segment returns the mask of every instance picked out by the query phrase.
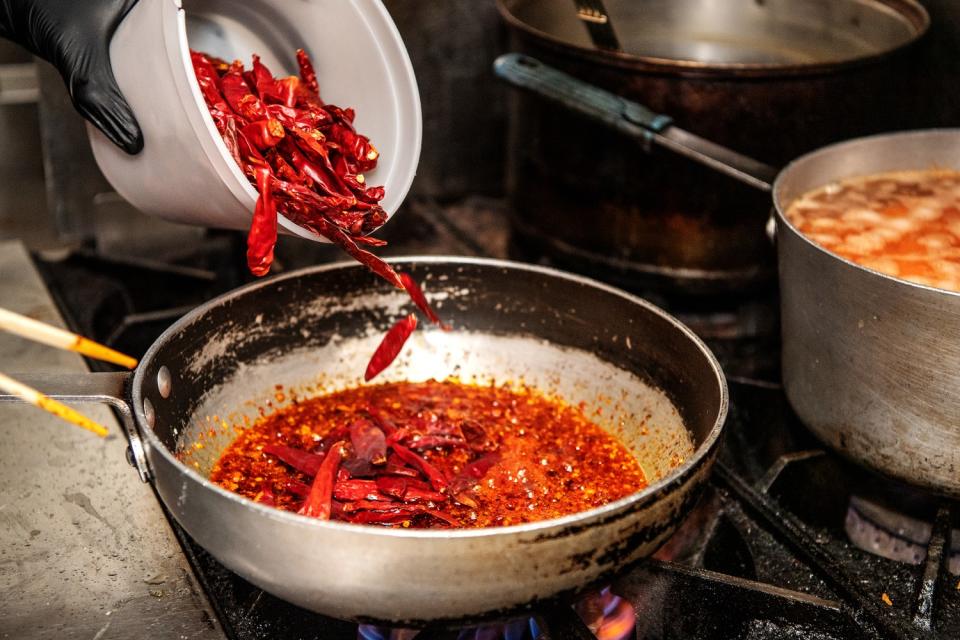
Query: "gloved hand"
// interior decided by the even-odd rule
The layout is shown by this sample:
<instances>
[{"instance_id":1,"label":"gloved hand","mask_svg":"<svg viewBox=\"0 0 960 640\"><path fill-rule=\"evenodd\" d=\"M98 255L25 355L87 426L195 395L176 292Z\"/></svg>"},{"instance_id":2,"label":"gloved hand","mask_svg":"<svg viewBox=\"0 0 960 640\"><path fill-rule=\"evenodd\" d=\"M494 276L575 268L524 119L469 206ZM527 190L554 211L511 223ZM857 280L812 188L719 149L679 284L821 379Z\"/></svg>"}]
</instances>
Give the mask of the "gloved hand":
<instances>
[{"instance_id":1,"label":"gloved hand","mask_svg":"<svg viewBox=\"0 0 960 640\"><path fill-rule=\"evenodd\" d=\"M109 44L117 27L138 0L0 0L0 36L13 40L54 65L63 77L76 109L113 142L130 154L138 153L143 147L142 133L131 109L121 93L114 76L109 58Z\"/></svg>"}]
</instances>

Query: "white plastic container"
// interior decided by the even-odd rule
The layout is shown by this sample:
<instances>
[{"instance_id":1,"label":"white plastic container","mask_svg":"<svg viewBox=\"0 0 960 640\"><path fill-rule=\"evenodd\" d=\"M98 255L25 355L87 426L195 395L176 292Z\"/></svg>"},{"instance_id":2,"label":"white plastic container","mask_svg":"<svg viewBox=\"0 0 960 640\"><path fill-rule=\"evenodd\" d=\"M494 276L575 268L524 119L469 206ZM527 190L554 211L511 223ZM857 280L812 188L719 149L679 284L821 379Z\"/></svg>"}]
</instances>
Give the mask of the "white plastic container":
<instances>
[{"instance_id":1,"label":"white plastic container","mask_svg":"<svg viewBox=\"0 0 960 640\"><path fill-rule=\"evenodd\" d=\"M368 136L381 153L378 167L366 174L368 185L385 185L384 209L391 217L404 199L413 180L419 158L422 128L420 104L415 77L405 47L389 15L380 0L182 0L148 0L140 0L119 26L109 49L115 75L143 130L145 145L142 153L130 157L91 126L87 126L97 165L120 195L143 212L175 222L218 228L247 229L258 195L229 153L206 107L190 61L189 47L228 59L242 59L249 69L251 54L257 53L276 76L297 73L295 50L303 47L314 60L323 100L356 110L356 130ZM323 239L280 216L280 229L313 240Z\"/></svg>"}]
</instances>

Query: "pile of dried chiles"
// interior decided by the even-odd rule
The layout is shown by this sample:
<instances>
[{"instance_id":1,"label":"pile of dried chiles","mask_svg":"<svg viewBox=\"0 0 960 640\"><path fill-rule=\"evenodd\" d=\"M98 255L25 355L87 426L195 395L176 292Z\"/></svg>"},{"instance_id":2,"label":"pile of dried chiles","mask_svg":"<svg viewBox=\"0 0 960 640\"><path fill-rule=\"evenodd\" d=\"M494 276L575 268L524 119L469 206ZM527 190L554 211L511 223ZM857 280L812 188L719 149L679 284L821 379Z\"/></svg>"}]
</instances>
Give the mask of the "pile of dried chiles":
<instances>
[{"instance_id":1,"label":"pile of dried chiles","mask_svg":"<svg viewBox=\"0 0 960 640\"><path fill-rule=\"evenodd\" d=\"M309 516L363 524L425 528L501 526L546 519L587 510L630 495L647 485L639 462L619 440L589 420L582 410L528 389L472 385L450 380L369 385L293 402L289 406L265 416L248 428L223 452L211 475L211 480L232 491L265 504Z\"/></svg>"},{"instance_id":2,"label":"pile of dried chiles","mask_svg":"<svg viewBox=\"0 0 960 640\"><path fill-rule=\"evenodd\" d=\"M407 274L397 273L389 264L359 245L378 247L387 243L368 236L386 222L387 216L379 202L384 196L384 188L367 186L364 173L375 168L380 155L369 139L354 130L355 111L324 102L320 97L318 81L312 63L304 50L297 50L300 75L276 79L256 54L248 71L241 61L228 62L207 54L191 50L192 62L206 105L231 155L259 193L247 240L247 264L253 275L262 276L269 272L277 239L278 212L293 222L330 240L387 282L406 291L431 321L443 327L414 280ZM372 358L364 377L369 380L391 363L418 324L412 314L395 323Z\"/></svg>"},{"instance_id":3,"label":"pile of dried chiles","mask_svg":"<svg viewBox=\"0 0 960 640\"><path fill-rule=\"evenodd\" d=\"M296 51L301 75L276 79L255 54L250 71L240 61L228 62L203 53L191 51L195 73L208 109L231 155L260 193L248 237L247 266L257 276L269 273L277 234L277 213L343 247L348 253L400 288L395 272L377 258L360 249L358 245L379 246L384 242L366 236L385 223L387 216L378 203L384 196L384 188L366 186L364 172L375 168L379 154L368 138L354 131L354 111L322 102L313 65L303 50Z\"/></svg>"}]
</instances>

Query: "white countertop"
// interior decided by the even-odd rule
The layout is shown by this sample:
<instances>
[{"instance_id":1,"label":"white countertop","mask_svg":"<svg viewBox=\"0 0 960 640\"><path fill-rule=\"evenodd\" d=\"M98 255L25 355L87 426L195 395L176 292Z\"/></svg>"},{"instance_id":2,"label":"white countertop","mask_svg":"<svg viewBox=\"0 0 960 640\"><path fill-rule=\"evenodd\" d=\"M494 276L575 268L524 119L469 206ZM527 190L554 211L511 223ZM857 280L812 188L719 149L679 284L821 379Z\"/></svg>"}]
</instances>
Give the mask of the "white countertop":
<instances>
[{"instance_id":1,"label":"white countertop","mask_svg":"<svg viewBox=\"0 0 960 640\"><path fill-rule=\"evenodd\" d=\"M149 485L142 483L125 459L126 439L109 408L85 404L80 409L112 430L106 440L58 420L30 406L0 403L0 577L0 637L21 640L40 638L103 640L114 638L149 638L153 640L221 639L225 638ZM0 243L0 306L63 327L63 323L26 251L18 241ZM86 372L85 364L80 357L0 333L0 370L7 374L38 372Z\"/></svg>"}]
</instances>

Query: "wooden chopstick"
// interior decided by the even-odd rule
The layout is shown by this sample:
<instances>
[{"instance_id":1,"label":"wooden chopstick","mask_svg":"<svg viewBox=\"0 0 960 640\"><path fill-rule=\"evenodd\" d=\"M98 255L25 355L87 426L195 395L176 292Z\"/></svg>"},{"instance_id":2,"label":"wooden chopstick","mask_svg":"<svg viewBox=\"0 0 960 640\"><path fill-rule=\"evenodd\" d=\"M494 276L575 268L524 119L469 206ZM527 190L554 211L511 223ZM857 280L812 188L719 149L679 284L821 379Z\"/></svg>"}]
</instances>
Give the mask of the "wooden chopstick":
<instances>
[{"instance_id":1,"label":"wooden chopstick","mask_svg":"<svg viewBox=\"0 0 960 640\"><path fill-rule=\"evenodd\" d=\"M108 436L107 428L81 414L73 409L10 377L0 373L0 390L9 393L62 419L96 434L101 437Z\"/></svg>"},{"instance_id":2,"label":"wooden chopstick","mask_svg":"<svg viewBox=\"0 0 960 640\"><path fill-rule=\"evenodd\" d=\"M22 337L54 347L79 353L92 358L109 362L131 369L135 368L138 363L136 359L121 353L101 344L78 335L2 308L0 308L0 329L4 330Z\"/></svg>"}]
</instances>

